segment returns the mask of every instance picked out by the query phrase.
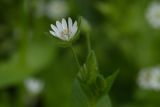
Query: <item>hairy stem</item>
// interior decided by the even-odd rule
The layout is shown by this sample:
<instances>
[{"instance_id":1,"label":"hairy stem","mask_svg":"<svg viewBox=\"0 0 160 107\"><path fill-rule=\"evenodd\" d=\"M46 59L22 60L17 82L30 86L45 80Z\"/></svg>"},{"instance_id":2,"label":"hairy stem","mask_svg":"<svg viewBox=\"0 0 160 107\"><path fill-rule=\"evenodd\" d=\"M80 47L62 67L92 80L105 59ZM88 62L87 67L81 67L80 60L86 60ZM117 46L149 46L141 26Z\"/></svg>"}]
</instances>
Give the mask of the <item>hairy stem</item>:
<instances>
[{"instance_id":1,"label":"hairy stem","mask_svg":"<svg viewBox=\"0 0 160 107\"><path fill-rule=\"evenodd\" d=\"M74 49L73 46L71 46L72 52L76 62L79 69L80 69L81 66L79 62L78 58Z\"/></svg>"}]
</instances>

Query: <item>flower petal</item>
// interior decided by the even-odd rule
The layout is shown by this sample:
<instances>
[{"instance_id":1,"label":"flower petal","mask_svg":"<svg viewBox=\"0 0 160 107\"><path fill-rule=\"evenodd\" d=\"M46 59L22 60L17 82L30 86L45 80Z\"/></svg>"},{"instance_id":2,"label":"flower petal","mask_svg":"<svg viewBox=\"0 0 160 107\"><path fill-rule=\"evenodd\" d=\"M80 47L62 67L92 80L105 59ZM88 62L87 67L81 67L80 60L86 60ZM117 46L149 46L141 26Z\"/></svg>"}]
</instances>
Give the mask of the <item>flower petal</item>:
<instances>
[{"instance_id":1,"label":"flower petal","mask_svg":"<svg viewBox=\"0 0 160 107\"><path fill-rule=\"evenodd\" d=\"M56 32L58 30L56 26L52 24L51 23L51 28Z\"/></svg>"},{"instance_id":2,"label":"flower petal","mask_svg":"<svg viewBox=\"0 0 160 107\"><path fill-rule=\"evenodd\" d=\"M60 33L56 26L52 24L51 25L52 30L53 29L57 36L58 37L60 37Z\"/></svg>"},{"instance_id":3,"label":"flower petal","mask_svg":"<svg viewBox=\"0 0 160 107\"><path fill-rule=\"evenodd\" d=\"M66 30L67 28L67 23L65 19L63 18L62 20L62 24L63 30Z\"/></svg>"},{"instance_id":4,"label":"flower petal","mask_svg":"<svg viewBox=\"0 0 160 107\"><path fill-rule=\"evenodd\" d=\"M55 32L51 31L49 31L53 36L57 36Z\"/></svg>"},{"instance_id":5,"label":"flower petal","mask_svg":"<svg viewBox=\"0 0 160 107\"><path fill-rule=\"evenodd\" d=\"M73 23L71 18L69 16L68 20L68 24L69 32L72 32L72 25Z\"/></svg>"},{"instance_id":6,"label":"flower petal","mask_svg":"<svg viewBox=\"0 0 160 107\"><path fill-rule=\"evenodd\" d=\"M72 34L74 35L77 31L78 27L77 29L77 21L75 21L72 28Z\"/></svg>"},{"instance_id":7,"label":"flower petal","mask_svg":"<svg viewBox=\"0 0 160 107\"><path fill-rule=\"evenodd\" d=\"M60 32L63 31L62 24L58 21L56 21L56 25L58 29Z\"/></svg>"}]
</instances>

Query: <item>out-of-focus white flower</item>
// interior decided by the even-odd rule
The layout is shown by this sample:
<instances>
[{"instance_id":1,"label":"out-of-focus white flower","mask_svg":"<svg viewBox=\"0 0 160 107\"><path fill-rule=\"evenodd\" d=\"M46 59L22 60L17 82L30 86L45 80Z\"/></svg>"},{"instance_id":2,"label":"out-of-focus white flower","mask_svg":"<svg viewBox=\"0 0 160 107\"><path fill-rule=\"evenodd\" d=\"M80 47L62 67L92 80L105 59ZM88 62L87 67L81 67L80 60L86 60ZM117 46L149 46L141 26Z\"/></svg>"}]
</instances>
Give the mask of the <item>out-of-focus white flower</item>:
<instances>
[{"instance_id":1,"label":"out-of-focus white flower","mask_svg":"<svg viewBox=\"0 0 160 107\"><path fill-rule=\"evenodd\" d=\"M69 7L67 2L63 0L51 0L47 5L46 10L46 14L49 18L54 19L58 19L62 17L66 17L68 15L69 11Z\"/></svg>"},{"instance_id":2,"label":"out-of-focus white flower","mask_svg":"<svg viewBox=\"0 0 160 107\"><path fill-rule=\"evenodd\" d=\"M152 68L146 68L141 70L138 76L138 84L142 89L153 90L160 91L160 67L154 67Z\"/></svg>"},{"instance_id":3,"label":"out-of-focus white flower","mask_svg":"<svg viewBox=\"0 0 160 107\"><path fill-rule=\"evenodd\" d=\"M76 20L74 23L73 23L71 18L68 18L68 25L67 22L63 17L62 22L56 21L56 25L51 24L51 27L53 31L50 31L51 34L56 37L64 41L68 41L72 39L75 35L78 29L77 22Z\"/></svg>"},{"instance_id":4,"label":"out-of-focus white flower","mask_svg":"<svg viewBox=\"0 0 160 107\"><path fill-rule=\"evenodd\" d=\"M30 78L26 80L25 79L24 83L26 90L30 93L34 95L37 95L41 93L44 87L44 83L40 80L32 78Z\"/></svg>"},{"instance_id":5,"label":"out-of-focus white flower","mask_svg":"<svg viewBox=\"0 0 160 107\"><path fill-rule=\"evenodd\" d=\"M146 15L146 17L150 25L154 28L160 28L160 2L153 2L153 4L152 2L148 8Z\"/></svg>"},{"instance_id":6,"label":"out-of-focus white flower","mask_svg":"<svg viewBox=\"0 0 160 107\"><path fill-rule=\"evenodd\" d=\"M152 77L151 84L153 88L153 89L158 90L160 90L160 68L154 68L152 72Z\"/></svg>"},{"instance_id":7,"label":"out-of-focus white flower","mask_svg":"<svg viewBox=\"0 0 160 107\"><path fill-rule=\"evenodd\" d=\"M138 85L142 88L146 89L150 88L150 82L151 76L151 72L148 72L147 69L142 69L144 70L140 71L138 78Z\"/></svg>"}]
</instances>

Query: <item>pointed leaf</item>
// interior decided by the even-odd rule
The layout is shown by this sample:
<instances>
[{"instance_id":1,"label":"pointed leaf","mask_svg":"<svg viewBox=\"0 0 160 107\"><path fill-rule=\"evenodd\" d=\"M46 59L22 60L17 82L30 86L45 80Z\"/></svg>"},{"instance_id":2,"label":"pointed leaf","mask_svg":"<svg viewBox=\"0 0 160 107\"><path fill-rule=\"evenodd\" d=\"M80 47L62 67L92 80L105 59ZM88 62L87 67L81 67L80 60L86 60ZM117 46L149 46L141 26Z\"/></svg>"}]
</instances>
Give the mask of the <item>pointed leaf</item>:
<instances>
[{"instance_id":1,"label":"pointed leaf","mask_svg":"<svg viewBox=\"0 0 160 107\"><path fill-rule=\"evenodd\" d=\"M76 80L73 85L72 96L71 106L72 105L71 107L92 107L90 105L90 101L88 99L86 95L83 91L78 80ZM100 98L96 103L95 101L96 107L111 107L111 104L110 99L108 95L104 95L104 96Z\"/></svg>"},{"instance_id":2,"label":"pointed leaf","mask_svg":"<svg viewBox=\"0 0 160 107\"><path fill-rule=\"evenodd\" d=\"M96 56L93 50L89 53L86 64L88 73L88 82L89 84L95 81L96 81L97 75L99 74L98 67L96 59Z\"/></svg>"},{"instance_id":3,"label":"pointed leaf","mask_svg":"<svg viewBox=\"0 0 160 107\"><path fill-rule=\"evenodd\" d=\"M108 93L109 92L111 87L112 87L113 83L119 72L120 71L117 71L115 72L106 78L105 81L106 86L105 91L106 89L105 93Z\"/></svg>"},{"instance_id":4,"label":"pointed leaf","mask_svg":"<svg viewBox=\"0 0 160 107\"><path fill-rule=\"evenodd\" d=\"M73 85L72 94L72 102L71 103L72 107L89 107L88 104L89 103L87 98L81 87L81 86L78 80L75 80Z\"/></svg>"},{"instance_id":5,"label":"pointed leaf","mask_svg":"<svg viewBox=\"0 0 160 107\"><path fill-rule=\"evenodd\" d=\"M97 106L95 107L112 107L111 104L111 103L110 99L108 95L103 96L97 103Z\"/></svg>"}]
</instances>

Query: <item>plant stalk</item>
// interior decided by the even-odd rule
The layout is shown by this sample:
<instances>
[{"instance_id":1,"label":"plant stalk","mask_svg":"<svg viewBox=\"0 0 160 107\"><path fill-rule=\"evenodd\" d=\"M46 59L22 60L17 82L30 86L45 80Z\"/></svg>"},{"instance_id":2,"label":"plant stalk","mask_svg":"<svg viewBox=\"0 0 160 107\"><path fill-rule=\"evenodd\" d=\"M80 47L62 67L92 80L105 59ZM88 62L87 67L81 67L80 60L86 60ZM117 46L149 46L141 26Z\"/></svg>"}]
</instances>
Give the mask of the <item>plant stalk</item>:
<instances>
[{"instance_id":1,"label":"plant stalk","mask_svg":"<svg viewBox=\"0 0 160 107\"><path fill-rule=\"evenodd\" d=\"M76 62L79 69L81 68L81 66L76 53L73 47L74 46L71 46L72 52Z\"/></svg>"}]
</instances>

